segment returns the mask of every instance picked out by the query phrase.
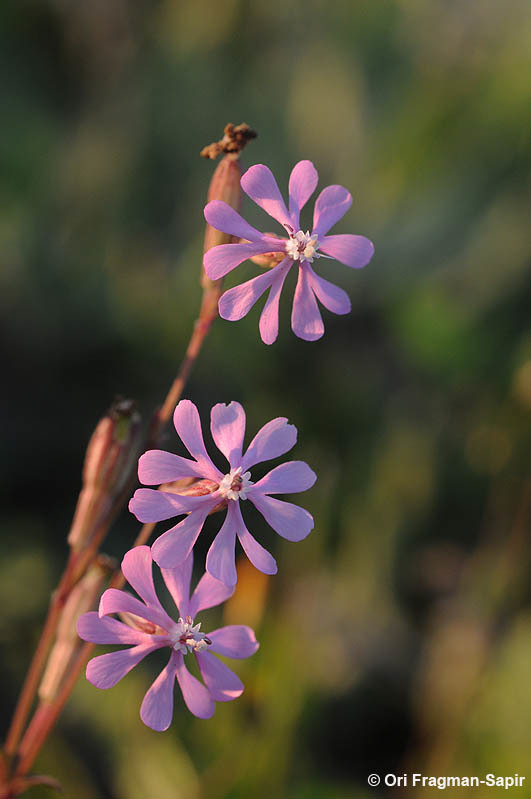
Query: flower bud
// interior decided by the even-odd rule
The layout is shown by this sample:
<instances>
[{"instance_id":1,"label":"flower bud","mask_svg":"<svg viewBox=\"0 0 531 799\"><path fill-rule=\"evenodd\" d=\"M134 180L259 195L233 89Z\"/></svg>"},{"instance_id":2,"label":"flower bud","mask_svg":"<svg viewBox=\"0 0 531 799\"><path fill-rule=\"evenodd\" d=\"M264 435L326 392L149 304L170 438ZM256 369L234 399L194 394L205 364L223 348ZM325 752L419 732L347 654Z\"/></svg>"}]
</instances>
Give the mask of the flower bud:
<instances>
[{"instance_id":1,"label":"flower bud","mask_svg":"<svg viewBox=\"0 0 531 799\"><path fill-rule=\"evenodd\" d=\"M124 487L136 460L140 433L140 416L135 409L133 401L119 399L113 405L106 416L100 420L89 442L86 453L83 471L83 484L78 500L71 529L68 538L68 542L73 550L79 550L89 545L96 530L110 514L117 496Z\"/></svg>"},{"instance_id":2,"label":"flower bud","mask_svg":"<svg viewBox=\"0 0 531 799\"><path fill-rule=\"evenodd\" d=\"M49 657L39 689L39 696L41 700L49 702L55 698L60 687L61 683L76 655L80 643L76 628L77 620L81 614L93 609L100 592L103 581L107 575L114 567L114 563L104 556L99 556L97 560L88 570L83 577L72 590L63 608L57 629L56 638Z\"/></svg>"}]
</instances>

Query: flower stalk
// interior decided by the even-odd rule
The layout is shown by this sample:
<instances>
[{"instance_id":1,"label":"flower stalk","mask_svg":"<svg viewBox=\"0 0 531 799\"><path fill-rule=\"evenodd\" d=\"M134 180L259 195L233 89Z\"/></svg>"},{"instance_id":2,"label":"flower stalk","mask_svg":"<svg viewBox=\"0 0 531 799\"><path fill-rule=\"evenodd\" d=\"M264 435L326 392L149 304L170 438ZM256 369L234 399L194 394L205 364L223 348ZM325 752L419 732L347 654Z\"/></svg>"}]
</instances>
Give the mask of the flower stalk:
<instances>
[{"instance_id":1,"label":"flower stalk","mask_svg":"<svg viewBox=\"0 0 531 799\"><path fill-rule=\"evenodd\" d=\"M140 419L131 401L120 399L98 425L88 445L83 472L83 483L68 539L70 553L64 572L52 596L46 620L17 704L0 759L0 799L19 796L37 780L46 782L46 777L25 777L55 724L93 648L91 642L75 647L66 631L69 624L80 613L73 607L79 600L85 611L101 586L101 581L89 589L84 581L98 556L99 548L112 523L134 487L134 469L140 446ZM213 322L217 316L222 280L210 280L201 266L202 302L181 367L162 404L153 416L144 447L156 445L178 402ZM241 172L239 154L248 141L257 135L246 125L227 125L222 139L204 149L201 154L211 159L225 153L213 175L208 193L208 201L219 199L238 210L240 203L240 184ZM204 252L216 245L233 241L233 237L219 232L207 224L205 235ZM134 547L147 543L156 525L148 523L143 525L134 543ZM27 728L26 724L45 667L45 675L40 688L40 701ZM119 589L125 582L122 573L117 569L108 586ZM48 659L54 640L56 645Z\"/></svg>"},{"instance_id":2,"label":"flower stalk","mask_svg":"<svg viewBox=\"0 0 531 799\"><path fill-rule=\"evenodd\" d=\"M83 613L92 609L100 593L105 577L115 568L109 559L99 556L83 577L72 590L66 602L58 624L55 641L49 656L38 692L39 699L43 702L53 702L58 693L63 679L73 663L80 645L76 625L78 617Z\"/></svg>"},{"instance_id":3,"label":"flower stalk","mask_svg":"<svg viewBox=\"0 0 531 799\"><path fill-rule=\"evenodd\" d=\"M202 266L201 271L201 282L203 293L200 311L179 372L154 420L153 436L156 440L161 430L169 421L175 407L181 398L184 387L214 320L218 315L218 303L222 292L223 278L211 280ZM242 171L239 154L249 140L256 137L256 133L246 124L236 126L230 124L225 127L224 138L206 147L200 152L203 157L213 159L222 153L226 153L217 166L211 180L207 195L207 202L221 200L238 212L241 205L241 182ZM217 230L207 223L205 233L203 252L208 252L212 247L237 241L235 237Z\"/></svg>"},{"instance_id":4,"label":"flower stalk","mask_svg":"<svg viewBox=\"0 0 531 799\"><path fill-rule=\"evenodd\" d=\"M96 556L100 545L114 519L129 495L137 455L140 429L140 418L130 400L119 400L99 422L89 442L87 449L83 473L83 483L68 539L71 549L65 569L57 587L52 595L45 623L19 698L6 740L5 753L10 757L14 756L34 699L58 625L71 593Z\"/></svg>"}]
</instances>

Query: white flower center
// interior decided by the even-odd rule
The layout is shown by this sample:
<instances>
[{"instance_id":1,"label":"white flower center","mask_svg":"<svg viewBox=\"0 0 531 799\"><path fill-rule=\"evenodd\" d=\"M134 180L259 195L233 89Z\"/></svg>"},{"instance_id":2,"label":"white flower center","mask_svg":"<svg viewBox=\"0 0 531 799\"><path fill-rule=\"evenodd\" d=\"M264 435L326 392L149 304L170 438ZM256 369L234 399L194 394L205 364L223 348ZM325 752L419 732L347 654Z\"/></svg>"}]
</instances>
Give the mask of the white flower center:
<instances>
[{"instance_id":1,"label":"white flower center","mask_svg":"<svg viewBox=\"0 0 531 799\"><path fill-rule=\"evenodd\" d=\"M177 623L170 633L170 639L171 645L174 651L186 654L193 651L198 652L203 650L213 642L204 634L200 632L201 623L194 625L193 619L189 616L184 618L179 618Z\"/></svg>"},{"instance_id":2,"label":"white flower center","mask_svg":"<svg viewBox=\"0 0 531 799\"><path fill-rule=\"evenodd\" d=\"M253 484L250 478L251 474L249 470L243 474L241 467L230 470L230 473L225 475L219 485L219 490L224 498L232 500L246 499L247 493L249 489Z\"/></svg>"},{"instance_id":3,"label":"white flower center","mask_svg":"<svg viewBox=\"0 0 531 799\"><path fill-rule=\"evenodd\" d=\"M317 236L313 235L307 230L305 234L301 229L295 233L291 234L289 239L286 243L285 248L287 255L294 260L304 260L312 263L313 259L321 257L321 254L317 252L320 245Z\"/></svg>"}]
</instances>

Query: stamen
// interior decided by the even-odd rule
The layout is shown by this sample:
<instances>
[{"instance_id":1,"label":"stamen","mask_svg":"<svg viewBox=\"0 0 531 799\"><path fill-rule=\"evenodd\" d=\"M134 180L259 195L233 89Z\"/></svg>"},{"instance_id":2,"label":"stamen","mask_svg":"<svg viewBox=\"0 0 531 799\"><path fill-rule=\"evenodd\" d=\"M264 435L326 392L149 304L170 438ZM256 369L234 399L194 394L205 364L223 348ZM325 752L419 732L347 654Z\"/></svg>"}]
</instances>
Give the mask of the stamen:
<instances>
[{"instance_id":1,"label":"stamen","mask_svg":"<svg viewBox=\"0 0 531 799\"><path fill-rule=\"evenodd\" d=\"M249 489L253 484L250 478L251 474L249 470L243 474L241 467L232 470L229 474L225 475L219 485L219 490L221 494L225 499L232 500L246 499L247 493Z\"/></svg>"},{"instance_id":2,"label":"stamen","mask_svg":"<svg viewBox=\"0 0 531 799\"><path fill-rule=\"evenodd\" d=\"M315 258L322 257L317 251L320 245L317 236L313 235L307 230L305 234L301 229L297 233L291 234L289 239L286 243L285 248L286 254L295 261L298 260L312 263Z\"/></svg>"},{"instance_id":3,"label":"stamen","mask_svg":"<svg viewBox=\"0 0 531 799\"><path fill-rule=\"evenodd\" d=\"M203 650L213 642L205 634L200 632L201 622L194 626L193 618L188 615L185 619L179 618L177 623L170 635L170 642L174 651L187 654L193 651L198 652Z\"/></svg>"}]
</instances>

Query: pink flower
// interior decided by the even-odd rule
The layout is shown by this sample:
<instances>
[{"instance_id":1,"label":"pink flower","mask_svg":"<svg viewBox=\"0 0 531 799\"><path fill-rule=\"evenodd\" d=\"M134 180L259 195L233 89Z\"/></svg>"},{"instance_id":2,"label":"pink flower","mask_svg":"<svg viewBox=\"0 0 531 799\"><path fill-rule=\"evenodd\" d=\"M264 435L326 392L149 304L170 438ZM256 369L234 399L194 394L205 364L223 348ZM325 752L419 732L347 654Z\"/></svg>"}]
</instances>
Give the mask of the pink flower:
<instances>
[{"instance_id":1,"label":"pink flower","mask_svg":"<svg viewBox=\"0 0 531 799\"><path fill-rule=\"evenodd\" d=\"M221 200L207 203L204 213L207 221L214 228L245 240L244 242L216 246L207 251L204 258L204 267L209 277L214 280L223 277L248 258L267 253L283 253L284 257L278 264L263 274L225 292L219 302L219 313L225 320L236 321L244 317L265 291L269 289L269 295L262 312L259 326L262 339L266 344L274 343L278 334L278 311L280 294L286 277L292 266L298 263L298 279L293 304L291 321L293 332L301 338L310 341L319 339L324 333L324 327L316 298L330 311L337 314L347 314L351 308L350 299L344 291L316 274L311 265L319 257L333 258L353 268L361 268L369 262L374 252L374 245L364 236L345 234L326 236L332 226L343 217L352 204L352 197L346 189L338 185L331 185L322 190L315 203L312 233L300 229L300 212L315 190L318 180L317 170L309 160L297 162L291 173L289 184L289 211L285 204L275 179L269 168L262 164L252 166L241 178L241 186L248 196L284 227L290 237L281 239L273 235L263 234L250 225L233 209Z\"/></svg>"},{"instance_id":2,"label":"pink flower","mask_svg":"<svg viewBox=\"0 0 531 799\"><path fill-rule=\"evenodd\" d=\"M100 644L127 644L132 646L93 658L87 665L86 676L93 685L101 689L110 689L151 652L166 647L171 650L169 661L145 695L140 711L142 722L160 732L168 728L172 720L174 684L176 678L188 709L199 718L210 718L215 710L215 702L230 701L240 696L244 688L239 678L211 652L234 658L246 658L254 654L259 645L251 628L239 625L227 626L206 634L200 631L201 624L194 621L198 611L221 604L234 590L204 573L190 599L189 591L193 562L192 554L176 569L162 570L163 579L178 609L178 621L173 620L163 608L155 591L152 572L152 559L149 546L138 546L127 552L122 562L123 574L141 599L136 598L127 592L110 588L102 595L98 612L87 612L79 618L77 626L79 636L84 640ZM196 658L204 684L189 673L184 660L191 652ZM120 614L126 623L111 617L113 613Z\"/></svg>"},{"instance_id":3,"label":"pink flower","mask_svg":"<svg viewBox=\"0 0 531 799\"><path fill-rule=\"evenodd\" d=\"M129 509L142 522L157 522L188 513L185 518L158 538L152 546L153 559L163 568L173 568L185 560L194 546L207 515L217 506L225 505L227 510L225 521L207 553L206 569L215 578L228 585L235 585L237 578L235 563L235 540L237 536L247 556L257 569L267 574L277 573L276 561L247 530L240 508L241 501L250 500L278 534L291 541L299 541L306 537L313 527L313 518L307 511L293 504L273 498L271 494L303 492L314 484L316 476L306 463L299 461L286 462L274 468L260 480L253 482L250 469L260 462L277 458L291 449L296 441L297 429L284 418L275 418L260 429L243 455L242 451L245 428L245 412L239 403L217 404L211 410L211 431L215 444L228 461L229 469L221 472L213 463L205 449L198 410L190 400L182 400L175 409L174 424L177 432L193 459L188 459L160 450L151 450L140 456L138 472L140 481L148 485L159 485L189 477L209 481L210 492L200 496L184 496L162 490L138 489L129 503Z\"/></svg>"}]
</instances>

